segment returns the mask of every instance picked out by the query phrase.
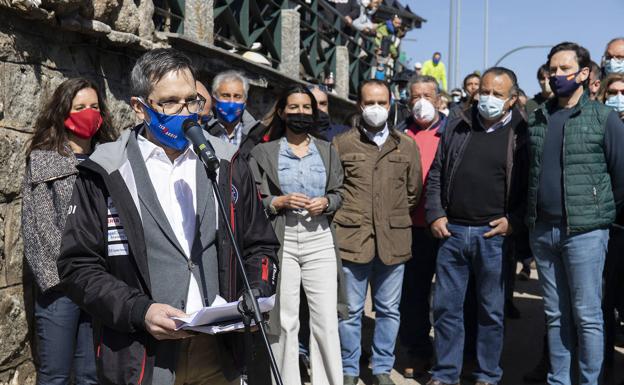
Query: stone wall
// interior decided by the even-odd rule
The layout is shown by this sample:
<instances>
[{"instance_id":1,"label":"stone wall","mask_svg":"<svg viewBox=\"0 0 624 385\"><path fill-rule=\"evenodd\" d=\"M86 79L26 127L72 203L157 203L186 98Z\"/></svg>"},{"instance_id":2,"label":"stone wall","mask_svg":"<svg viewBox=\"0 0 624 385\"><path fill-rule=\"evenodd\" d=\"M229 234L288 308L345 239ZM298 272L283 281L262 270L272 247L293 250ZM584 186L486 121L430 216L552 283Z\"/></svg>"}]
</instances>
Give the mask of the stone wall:
<instances>
[{"instance_id":1,"label":"stone wall","mask_svg":"<svg viewBox=\"0 0 624 385\"><path fill-rule=\"evenodd\" d=\"M45 8L19 9L19 1L8 2L14 8L6 8L5 1L0 1L0 29L0 166L0 261L0 384L35 384L32 338L33 282L27 269L23 269L23 247L20 235L21 202L20 188L24 167L25 151L39 108L60 83L69 77L83 76L96 80L105 91L112 110L115 124L120 127L133 121L133 115L126 102L128 94L128 70L143 50L158 45L149 39L141 40L138 36L139 28L144 37L153 36L153 27L139 25L139 8L131 1L42 1Z\"/></svg>"},{"instance_id":2,"label":"stone wall","mask_svg":"<svg viewBox=\"0 0 624 385\"><path fill-rule=\"evenodd\" d=\"M146 50L156 47L173 46L188 53L199 68L201 80L208 85L213 76L221 70L235 68L250 75L254 85L250 93L250 111L261 117L269 108L282 88L291 83L299 81L270 68L250 63L239 57L209 45L210 38L184 37L155 33L152 18L154 7L151 0L0 0L0 352L0 385L35 384L32 330L33 282L28 271L23 265L23 247L20 235L21 202L20 190L25 164L25 151L36 118L41 106L61 82L70 77L81 76L95 80L105 92L115 126L122 129L135 124L134 116L129 106L129 73L136 59ZM345 100L331 97L339 121L353 109L353 105Z\"/></svg>"}]
</instances>

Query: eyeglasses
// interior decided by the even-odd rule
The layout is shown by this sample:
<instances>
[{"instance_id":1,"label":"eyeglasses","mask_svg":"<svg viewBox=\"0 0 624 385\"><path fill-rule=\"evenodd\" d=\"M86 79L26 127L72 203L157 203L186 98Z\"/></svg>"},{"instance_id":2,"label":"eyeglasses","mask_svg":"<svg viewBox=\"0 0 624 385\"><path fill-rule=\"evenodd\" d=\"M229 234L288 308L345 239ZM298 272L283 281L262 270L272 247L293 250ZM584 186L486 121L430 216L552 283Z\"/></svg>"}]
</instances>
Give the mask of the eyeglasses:
<instances>
[{"instance_id":1,"label":"eyeglasses","mask_svg":"<svg viewBox=\"0 0 624 385\"><path fill-rule=\"evenodd\" d=\"M147 99L150 105L157 105L156 111L167 115L177 115L181 113L186 106L187 111L192 114L197 113L202 110L206 102L207 101L200 98L181 103L177 102L157 102L151 99Z\"/></svg>"}]
</instances>

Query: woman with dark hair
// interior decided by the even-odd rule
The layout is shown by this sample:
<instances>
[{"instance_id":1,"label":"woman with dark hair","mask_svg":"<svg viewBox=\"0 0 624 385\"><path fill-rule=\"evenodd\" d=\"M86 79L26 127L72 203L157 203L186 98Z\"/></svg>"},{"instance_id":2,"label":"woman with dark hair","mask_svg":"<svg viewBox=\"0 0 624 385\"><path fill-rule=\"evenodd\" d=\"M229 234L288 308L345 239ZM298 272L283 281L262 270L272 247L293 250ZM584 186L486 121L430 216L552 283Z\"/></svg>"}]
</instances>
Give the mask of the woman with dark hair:
<instances>
[{"instance_id":1,"label":"woman with dark hair","mask_svg":"<svg viewBox=\"0 0 624 385\"><path fill-rule=\"evenodd\" d=\"M298 362L299 351L298 342L300 286L304 287L310 311L310 350L311 380L313 385L329 384L336 385L342 384L342 372L337 313L339 285L338 275L341 270L332 230L330 226L333 214L341 206L342 198L338 191L342 184L343 172L339 157L331 144L316 137L318 109L314 95L304 86L293 86L278 99L270 119L269 141L258 145L252 150L250 163L265 207L270 216L276 234L282 245L279 254L281 270L279 277L276 306L271 313L270 322L273 349L285 384L294 385L301 384Z\"/></svg>"},{"instance_id":2,"label":"woman with dark hair","mask_svg":"<svg viewBox=\"0 0 624 385\"><path fill-rule=\"evenodd\" d=\"M97 384L95 358L90 317L60 291L56 260L60 251L61 239L67 213L72 209L69 204L77 174L76 165L89 156L95 144L115 140L115 134L104 100L95 83L81 78L67 80L61 84L41 111L35 123L34 134L28 150L26 171L23 187L22 231L26 261L36 280L35 319L39 360L37 384L69 384L72 377L75 384Z\"/></svg>"}]
</instances>

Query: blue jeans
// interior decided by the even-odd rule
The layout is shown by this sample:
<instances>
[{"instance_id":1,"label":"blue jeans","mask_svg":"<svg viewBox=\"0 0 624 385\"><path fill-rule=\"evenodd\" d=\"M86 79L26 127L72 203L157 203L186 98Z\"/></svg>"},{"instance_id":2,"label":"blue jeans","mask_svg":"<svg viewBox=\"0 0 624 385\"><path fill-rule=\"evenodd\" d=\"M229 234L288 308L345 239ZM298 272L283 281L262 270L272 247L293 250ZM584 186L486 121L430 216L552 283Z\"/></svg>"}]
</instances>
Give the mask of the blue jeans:
<instances>
[{"instance_id":1,"label":"blue jeans","mask_svg":"<svg viewBox=\"0 0 624 385\"><path fill-rule=\"evenodd\" d=\"M97 378L91 319L89 315L81 310L75 303L61 293L54 291L44 293L38 293L34 310L39 358L39 366L37 380L37 385L63 385L70 384L70 380L73 376L75 385L98 384Z\"/></svg>"},{"instance_id":2,"label":"blue jeans","mask_svg":"<svg viewBox=\"0 0 624 385\"><path fill-rule=\"evenodd\" d=\"M474 373L476 380L496 384L502 376L502 370L499 364L503 346L504 328L504 272L503 249L505 238L500 235L487 239L482 236L492 229L488 226L466 226L449 224L448 229L452 235L441 242L437 258L436 277L433 306L435 338L434 342L437 360L432 372L432 378L447 383L458 383L462 366L465 333L464 328L463 309L469 277L472 271L475 284L478 323L477 327L476 350L477 369Z\"/></svg>"},{"instance_id":3,"label":"blue jeans","mask_svg":"<svg viewBox=\"0 0 624 385\"><path fill-rule=\"evenodd\" d=\"M547 321L551 364L547 382L552 385L571 385L571 354L577 349L579 363L580 385L594 385L598 383L603 357L603 319L601 307L602 276L609 235L607 228L568 236L562 226L541 223L537 223L530 235L531 246L535 257L544 294L544 305Z\"/></svg>"},{"instance_id":4,"label":"blue jeans","mask_svg":"<svg viewBox=\"0 0 624 385\"><path fill-rule=\"evenodd\" d=\"M433 278L435 271L438 240L432 237L426 228L412 227L412 258L405 265L405 271L400 305L401 323L399 334L402 345L406 347L411 357L426 360L432 359L433 354L433 347L429 334L431 329L430 314L430 297Z\"/></svg>"},{"instance_id":5,"label":"blue jeans","mask_svg":"<svg viewBox=\"0 0 624 385\"><path fill-rule=\"evenodd\" d=\"M372 350L372 370L374 375L386 373L390 373L394 364L394 350L400 322L399 308L404 270L404 264L385 266L377 256L372 262L361 264L343 261L343 269L346 287L349 312L349 318L339 322L339 327L344 375L359 376L359 362L361 354L361 340L362 318L369 278L371 282L372 298L375 309L375 325Z\"/></svg>"}]
</instances>

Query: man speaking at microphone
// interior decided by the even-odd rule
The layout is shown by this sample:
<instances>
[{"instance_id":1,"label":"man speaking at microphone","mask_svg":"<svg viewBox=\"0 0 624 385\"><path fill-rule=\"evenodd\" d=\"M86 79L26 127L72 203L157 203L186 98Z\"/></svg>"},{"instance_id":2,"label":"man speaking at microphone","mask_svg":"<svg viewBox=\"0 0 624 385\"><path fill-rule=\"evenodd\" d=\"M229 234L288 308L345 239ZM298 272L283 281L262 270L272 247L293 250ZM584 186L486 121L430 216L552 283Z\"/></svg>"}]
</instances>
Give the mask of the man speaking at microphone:
<instances>
[{"instance_id":1,"label":"man speaking at microphone","mask_svg":"<svg viewBox=\"0 0 624 385\"><path fill-rule=\"evenodd\" d=\"M237 300L243 291L233 250L225 229L226 224L219 215L216 197L206 171L183 133L183 122L189 118L195 121L204 101L197 95L194 72L189 58L174 49L156 49L143 55L133 68L131 78L132 91L131 106L142 124L123 133L118 141L98 147L91 157L80 165L64 234L58 266L64 289L68 296L93 316L99 384L136 384L167 385L234 384L239 373L236 368L244 359L233 354L233 342L240 334L217 336L193 335L177 330L171 317L184 316L212 304L219 295L228 301ZM268 296L274 293L277 272L276 255L279 245L258 198L250 172L245 162L232 160L235 148L213 137L207 137L219 160L218 181L252 287L259 290L261 296Z\"/></svg>"}]
</instances>

